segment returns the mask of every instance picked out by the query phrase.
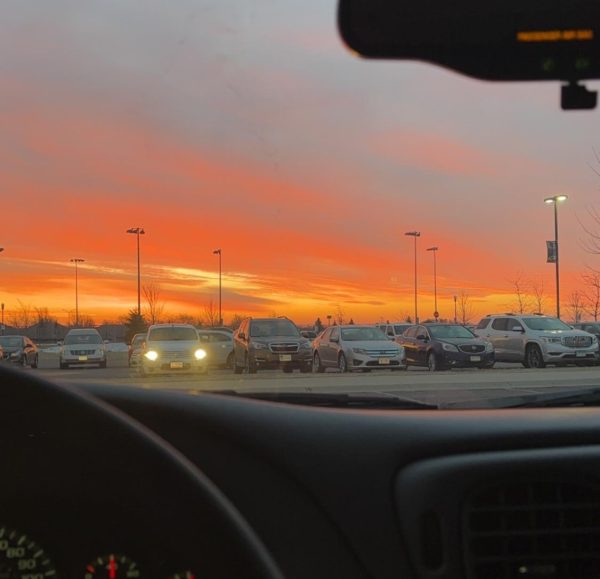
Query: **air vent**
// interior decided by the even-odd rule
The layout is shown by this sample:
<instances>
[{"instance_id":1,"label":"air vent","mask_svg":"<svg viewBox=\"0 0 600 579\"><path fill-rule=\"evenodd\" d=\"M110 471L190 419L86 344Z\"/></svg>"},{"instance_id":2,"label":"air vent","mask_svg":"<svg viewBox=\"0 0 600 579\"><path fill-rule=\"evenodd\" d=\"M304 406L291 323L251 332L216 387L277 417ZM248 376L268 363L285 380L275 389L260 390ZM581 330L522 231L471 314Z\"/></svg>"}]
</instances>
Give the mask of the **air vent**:
<instances>
[{"instance_id":1,"label":"air vent","mask_svg":"<svg viewBox=\"0 0 600 579\"><path fill-rule=\"evenodd\" d=\"M464 511L464 548L468 579L589 579L600 578L600 485L554 479L549 480L514 482L486 487L470 495Z\"/></svg>"}]
</instances>

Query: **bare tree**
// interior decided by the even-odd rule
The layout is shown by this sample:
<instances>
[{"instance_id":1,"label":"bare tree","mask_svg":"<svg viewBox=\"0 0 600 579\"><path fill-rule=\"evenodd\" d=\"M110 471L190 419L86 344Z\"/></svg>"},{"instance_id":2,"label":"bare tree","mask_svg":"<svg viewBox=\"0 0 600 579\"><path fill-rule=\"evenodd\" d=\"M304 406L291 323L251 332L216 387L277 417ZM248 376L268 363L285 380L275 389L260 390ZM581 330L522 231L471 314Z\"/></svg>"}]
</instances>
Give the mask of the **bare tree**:
<instances>
[{"instance_id":1,"label":"bare tree","mask_svg":"<svg viewBox=\"0 0 600 579\"><path fill-rule=\"evenodd\" d=\"M161 298L161 294L160 287L155 282L151 281L143 286L142 290L146 301L146 305L144 315L149 324L155 324L160 323L165 307L165 303Z\"/></svg>"},{"instance_id":2,"label":"bare tree","mask_svg":"<svg viewBox=\"0 0 600 579\"><path fill-rule=\"evenodd\" d=\"M547 300L545 292L545 285L543 280L538 280L531 283L532 298L534 302L535 308L535 313L543 313L545 306Z\"/></svg>"},{"instance_id":3,"label":"bare tree","mask_svg":"<svg viewBox=\"0 0 600 579\"><path fill-rule=\"evenodd\" d=\"M49 311L47 307L35 307L34 309L36 322L41 325L55 323L56 319L50 315Z\"/></svg>"},{"instance_id":4,"label":"bare tree","mask_svg":"<svg viewBox=\"0 0 600 579\"><path fill-rule=\"evenodd\" d=\"M247 316L241 315L237 313L233 315L230 323L230 327L234 330L235 330L240 326L242 322Z\"/></svg>"},{"instance_id":5,"label":"bare tree","mask_svg":"<svg viewBox=\"0 0 600 579\"><path fill-rule=\"evenodd\" d=\"M208 304L203 310L203 317L207 324L211 327L217 326L219 323L219 315L218 308L216 308L213 300L211 299Z\"/></svg>"},{"instance_id":6,"label":"bare tree","mask_svg":"<svg viewBox=\"0 0 600 579\"><path fill-rule=\"evenodd\" d=\"M181 323L190 324L195 326L199 326L203 325L203 320L200 318L187 313L177 313L175 314L170 314L165 317L165 321L168 323Z\"/></svg>"},{"instance_id":7,"label":"bare tree","mask_svg":"<svg viewBox=\"0 0 600 579\"><path fill-rule=\"evenodd\" d=\"M81 314L80 312L79 317L79 327L84 328L92 328L96 326L95 319L94 321L93 317L87 314Z\"/></svg>"},{"instance_id":8,"label":"bare tree","mask_svg":"<svg viewBox=\"0 0 600 579\"><path fill-rule=\"evenodd\" d=\"M336 312L334 317L337 324L338 325L343 325L345 322L345 313L341 306L338 304L336 307Z\"/></svg>"},{"instance_id":9,"label":"bare tree","mask_svg":"<svg viewBox=\"0 0 600 579\"><path fill-rule=\"evenodd\" d=\"M593 317L594 321L598 321L598 317L600 316L600 273L592 270L590 272L582 275L584 283L587 288L583 295L584 301L584 309L586 313Z\"/></svg>"},{"instance_id":10,"label":"bare tree","mask_svg":"<svg viewBox=\"0 0 600 579\"><path fill-rule=\"evenodd\" d=\"M32 306L28 304L24 304L21 300L17 300L18 305L9 317L9 324L17 328L26 328L32 325L33 318L32 315Z\"/></svg>"},{"instance_id":11,"label":"bare tree","mask_svg":"<svg viewBox=\"0 0 600 579\"><path fill-rule=\"evenodd\" d=\"M519 314L524 314L530 309L531 301L528 292L528 284L522 272L517 272L514 278L510 280L510 282L514 292L515 300L511 306L511 309L516 309Z\"/></svg>"},{"instance_id":12,"label":"bare tree","mask_svg":"<svg viewBox=\"0 0 600 579\"><path fill-rule=\"evenodd\" d=\"M582 315L584 311L584 301L583 294L579 290L575 290L571 292L567 306L571 314L571 319L574 323L578 323L581 321Z\"/></svg>"},{"instance_id":13,"label":"bare tree","mask_svg":"<svg viewBox=\"0 0 600 579\"><path fill-rule=\"evenodd\" d=\"M463 290L462 289L458 297L458 313L460 321L463 325L467 324L470 322L473 315L473 306L470 295Z\"/></svg>"}]
</instances>

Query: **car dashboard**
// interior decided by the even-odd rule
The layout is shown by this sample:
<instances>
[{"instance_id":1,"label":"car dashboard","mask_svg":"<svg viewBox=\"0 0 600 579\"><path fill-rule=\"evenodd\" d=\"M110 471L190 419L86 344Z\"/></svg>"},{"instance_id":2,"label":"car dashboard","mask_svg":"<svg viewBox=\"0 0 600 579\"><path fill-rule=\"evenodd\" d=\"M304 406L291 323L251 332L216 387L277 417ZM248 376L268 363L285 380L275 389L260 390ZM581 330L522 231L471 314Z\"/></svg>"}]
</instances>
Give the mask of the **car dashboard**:
<instances>
[{"instance_id":1,"label":"car dashboard","mask_svg":"<svg viewBox=\"0 0 600 579\"><path fill-rule=\"evenodd\" d=\"M600 439L598 429L600 414L595 408L440 411L341 410L289 405L216 395L98 386L85 389L97 399L136 421L201 472L222 493L264 545L283 576L290 579L429 578L600 577ZM26 460L32 449L22 448L3 453L5 466L0 498L0 528L17 531L12 541L32 542L52 564L39 577L250 577L243 564L235 565L238 551L211 521L194 489L182 487L137 446L114 448L114 457L106 456L107 431L91 437L68 431L78 441L76 453L51 453L44 447L44 459ZM28 439L32 446L43 433L37 432Z\"/></svg>"}]
</instances>

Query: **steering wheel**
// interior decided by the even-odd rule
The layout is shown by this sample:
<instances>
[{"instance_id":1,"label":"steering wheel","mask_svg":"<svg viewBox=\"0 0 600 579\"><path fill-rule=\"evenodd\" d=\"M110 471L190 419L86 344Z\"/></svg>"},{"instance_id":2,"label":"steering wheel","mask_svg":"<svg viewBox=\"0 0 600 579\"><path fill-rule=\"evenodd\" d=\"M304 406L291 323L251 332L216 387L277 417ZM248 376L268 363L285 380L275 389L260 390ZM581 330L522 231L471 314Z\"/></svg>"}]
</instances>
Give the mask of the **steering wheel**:
<instances>
[{"instance_id":1,"label":"steering wheel","mask_svg":"<svg viewBox=\"0 0 600 579\"><path fill-rule=\"evenodd\" d=\"M79 389L53 384L21 371L0 367L0 454L3 469L0 479L0 526L5 513L11 513L11 524L18 524L17 518L38 523L48 530L58 544L62 538L68 542L69 533L61 524L69 519L65 512L95 513L94 519L79 516L76 533L83 545L86 534L86 527L90 527L90 540L105 541L105 534L127 537L142 545L148 534L148 550L164 549L163 559L179 560L198 577L213 579L283 579L281 572L259 539L238 511L198 468L158 436L123 413ZM155 570L143 576L163 576Z\"/></svg>"}]
</instances>

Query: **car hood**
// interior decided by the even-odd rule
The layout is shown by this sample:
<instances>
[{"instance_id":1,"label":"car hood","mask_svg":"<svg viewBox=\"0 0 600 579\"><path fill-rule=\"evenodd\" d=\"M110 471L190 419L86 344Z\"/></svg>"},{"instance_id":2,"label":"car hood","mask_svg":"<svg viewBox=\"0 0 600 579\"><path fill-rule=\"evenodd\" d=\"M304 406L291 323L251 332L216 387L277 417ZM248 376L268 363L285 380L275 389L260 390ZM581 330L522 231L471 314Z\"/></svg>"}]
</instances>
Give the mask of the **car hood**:
<instances>
[{"instance_id":1,"label":"car hood","mask_svg":"<svg viewBox=\"0 0 600 579\"><path fill-rule=\"evenodd\" d=\"M175 340L171 341L148 341L146 345L146 350L154 350L175 352L188 351L202 347L202 349L206 347L198 341L194 340Z\"/></svg>"},{"instance_id":2,"label":"car hood","mask_svg":"<svg viewBox=\"0 0 600 579\"><path fill-rule=\"evenodd\" d=\"M465 344L474 345L486 345L486 340L479 338L470 338L466 337L464 338L434 338L434 341L444 342L449 343L455 345L461 345Z\"/></svg>"},{"instance_id":3,"label":"car hood","mask_svg":"<svg viewBox=\"0 0 600 579\"><path fill-rule=\"evenodd\" d=\"M251 342L264 344L268 345L269 344L285 342L286 343L296 343L301 344L306 343L310 343L311 341L305 338L296 336L277 336L275 337L251 337Z\"/></svg>"}]
</instances>

